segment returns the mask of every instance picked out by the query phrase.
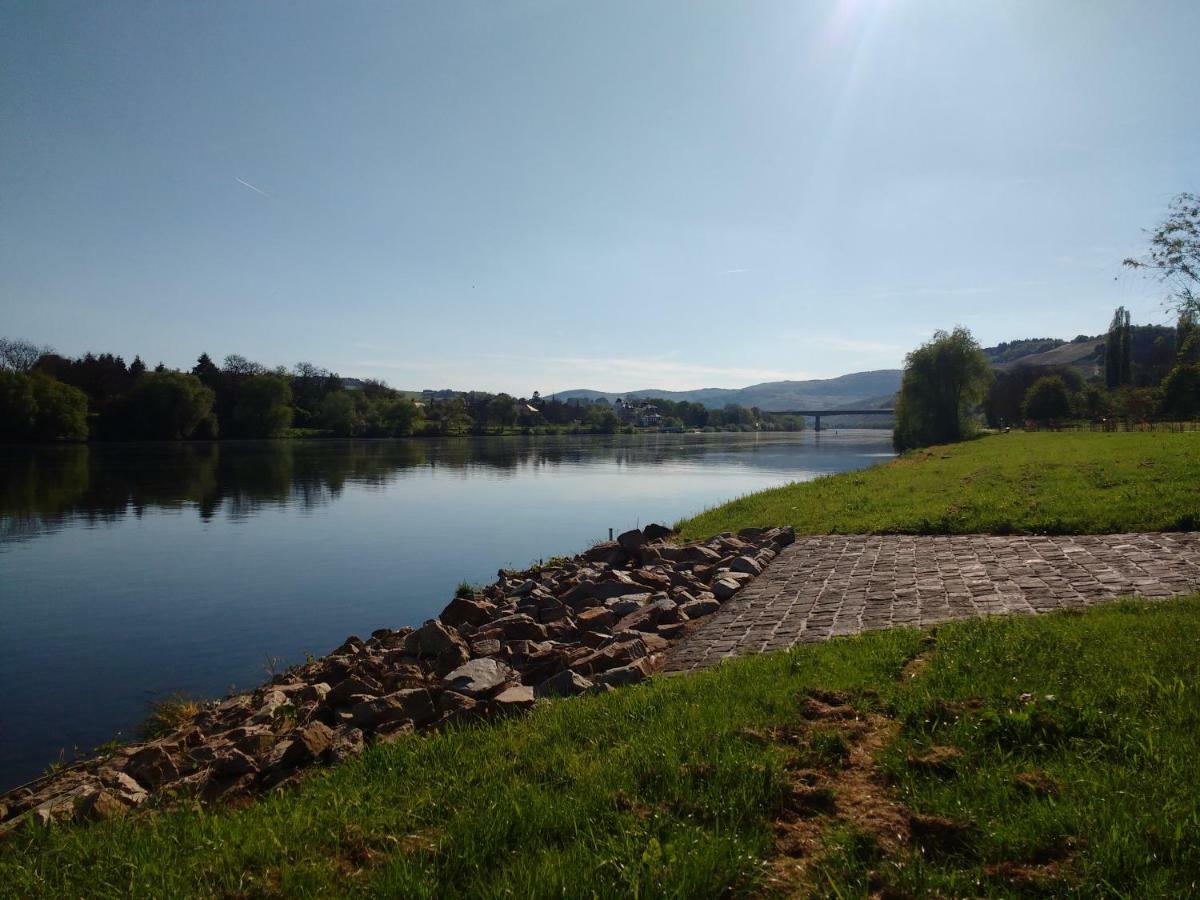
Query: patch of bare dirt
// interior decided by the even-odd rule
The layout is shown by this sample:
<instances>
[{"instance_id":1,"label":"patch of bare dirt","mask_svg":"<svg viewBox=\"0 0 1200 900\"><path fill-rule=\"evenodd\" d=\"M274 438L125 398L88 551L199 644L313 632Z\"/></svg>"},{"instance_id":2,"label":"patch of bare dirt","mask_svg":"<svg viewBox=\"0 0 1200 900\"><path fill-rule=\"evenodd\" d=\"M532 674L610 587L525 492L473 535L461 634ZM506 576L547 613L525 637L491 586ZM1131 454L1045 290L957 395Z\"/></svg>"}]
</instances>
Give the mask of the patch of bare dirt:
<instances>
[{"instance_id":1,"label":"patch of bare dirt","mask_svg":"<svg viewBox=\"0 0 1200 900\"><path fill-rule=\"evenodd\" d=\"M848 745L848 754L840 766L829 766L819 769L806 768L791 770L791 788L785 806L775 824L775 854L768 883L774 889L803 895L811 885L809 871L822 852L821 837L828 826L836 821L852 822L860 831L873 837L884 852L894 852L909 841L909 816L907 810L892 797L883 776L875 764L875 757L898 732L898 723L878 713L859 714L848 702L848 696L810 695L802 699L802 711L810 726L837 727Z\"/></svg>"},{"instance_id":2,"label":"patch of bare dirt","mask_svg":"<svg viewBox=\"0 0 1200 900\"><path fill-rule=\"evenodd\" d=\"M860 833L870 836L885 855L894 855L913 842L913 814L893 796L885 776L876 763L876 756L898 735L900 724L888 716L874 711L861 713L853 707L850 694L812 689L798 700L804 725L789 743L803 744L806 736L821 730L837 729L848 750L840 765L828 764L820 768L798 768L790 770L791 789L783 810L775 822L775 853L767 883L768 889L794 896L806 896L816 887L811 876L823 853L822 837L828 827L837 823L852 824ZM899 677L906 682L920 676L936 644L931 636L923 640L919 653L903 667ZM872 891L875 896L892 896L885 884ZM940 748L940 760L950 762L949 748Z\"/></svg>"},{"instance_id":3,"label":"patch of bare dirt","mask_svg":"<svg viewBox=\"0 0 1200 900\"><path fill-rule=\"evenodd\" d=\"M961 749L950 746L932 746L925 753L917 754L909 754L906 760L907 765L912 768L940 774L952 774L963 755Z\"/></svg>"},{"instance_id":4,"label":"patch of bare dirt","mask_svg":"<svg viewBox=\"0 0 1200 900\"><path fill-rule=\"evenodd\" d=\"M936 645L936 628L921 639L919 652L905 664L900 673L899 680L903 683L911 682L921 676L927 667Z\"/></svg>"},{"instance_id":5,"label":"patch of bare dirt","mask_svg":"<svg viewBox=\"0 0 1200 900\"><path fill-rule=\"evenodd\" d=\"M801 720L798 727L746 734L755 740L805 747L824 731L836 730L848 749L844 759L816 765L789 764L790 791L774 825L775 841L766 887L770 892L803 897L820 891L824 885L815 879L824 854L823 835L832 825L847 824L874 841L883 857L893 857L913 848L928 856L971 852L976 829L974 823L915 813L895 798L875 758L899 733L900 724L884 713L856 711L848 694L813 690L799 698ZM1075 859L1082 842L1068 836L1027 860L997 862L984 867L984 874L1022 891L1048 891L1075 880ZM956 747L934 746L906 758L907 765L932 773L952 774L964 754ZM1030 771L1014 775L1014 785L1033 794L1052 795L1060 790L1058 783L1041 771ZM926 638L919 653L904 666L898 678L906 683L921 676L935 647L935 640ZM870 897L882 900L905 897L876 870L870 883ZM975 713L983 702L974 700L955 705L954 715Z\"/></svg>"},{"instance_id":6,"label":"patch of bare dirt","mask_svg":"<svg viewBox=\"0 0 1200 900\"><path fill-rule=\"evenodd\" d=\"M366 835L358 826L347 827L337 854L337 865L342 876L348 878L356 877L383 861L387 856L397 851L404 854L432 854L438 851L437 831L432 827L401 835Z\"/></svg>"},{"instance_id":7,"label":"patch of bare dirt","mask_svg":"<svg viewBox=\"0 0 1200 900\"><path fill-rule=\"evenodd\" d=\"M1043 796L1055 796L1060 792L1061 788L1057 781L1042 771L1031 771L1016 774L1013 778L1013 782L1016 787L1026 793Z\"/></svg>"}]
</instances>

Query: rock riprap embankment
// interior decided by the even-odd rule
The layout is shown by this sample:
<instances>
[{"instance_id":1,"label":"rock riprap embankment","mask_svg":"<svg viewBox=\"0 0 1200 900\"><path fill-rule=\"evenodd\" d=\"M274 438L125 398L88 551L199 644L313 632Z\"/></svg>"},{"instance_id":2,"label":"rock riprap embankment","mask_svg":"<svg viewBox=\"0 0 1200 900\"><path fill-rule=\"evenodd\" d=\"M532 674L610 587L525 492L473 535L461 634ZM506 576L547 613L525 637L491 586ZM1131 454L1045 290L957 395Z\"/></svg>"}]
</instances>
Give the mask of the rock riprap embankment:
<instances>
[{"instance_id":1,"label":"rock riprap embankment","mask_svg":"<svg viewBox=\"0 0 1200 900\"><path fill-rule=\"evenodd\" d=\"M293 781L314 765L336 763L361 753L366 745L419 730L522 712L542 698L600 692L639 682L657 670L665 650L695 621L716 611L764 569L795 537L790 528L750 529L687 545L670 543L670 530L655 524L593 547L582 554L520 572L501 571L493 585L456 596L438 617L417 628L380 629L365 640L353 635L327 656L276 676L258 689L205 704L190 721L166 734L60 770L0 797L0 830L25 822L109 818L145 804L197 798L207 802L239 800Z\"/></svg>"}]
</instances>

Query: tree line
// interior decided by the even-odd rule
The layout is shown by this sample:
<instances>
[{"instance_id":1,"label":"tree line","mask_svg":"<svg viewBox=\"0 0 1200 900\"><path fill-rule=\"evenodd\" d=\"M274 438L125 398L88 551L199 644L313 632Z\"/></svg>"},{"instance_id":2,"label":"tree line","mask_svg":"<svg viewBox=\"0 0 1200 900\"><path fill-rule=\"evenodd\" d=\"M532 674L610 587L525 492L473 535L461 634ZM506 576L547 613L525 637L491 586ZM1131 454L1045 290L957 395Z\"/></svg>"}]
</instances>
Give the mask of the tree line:
<instances>
[{"instance_id":1,"label":"tree line","mask_svg":"<svg viewBox=\"0 0 1200 900\"><path fill-rule=\"evenodd\" d=\"M635 422L622 419L605 397L596 401L547 399L535 391L529 399L483 392L428 392L419 400L376 379L346 381L336 373L304 361L289 369L270 369L235 353L218 365L204 352L190 371L172 370L161 364L150 370L138 356L129 364L112 353L69 358L25 341L0 338L0 441L166 440L314 436L375 438L408 436L563 431L606 433L635 430ZM741 430L801 430L802 420L734 405L708 410L701 403L654 401L657 427L670 429Z\"/></svg>"},{"instance_id":2,"label":"tree line","mask_svg":"<svg viewBox=\"0 0 1200 900\"><path fill-rule=\"evenodd\" d=\"M1151 235L1149 252L1143 257L1124 260L1125 266L1150 273L1169 288L1166 304L1176 315L1176 327L1132 325L1129 312L1122 306L1115 311L1102 346L1102 373L1090 380L1072 366L1016 365L996 371L983 351L966 328L937 332L931 340L907 355L898 402L893 442L898 451L971 437L985 421L990 427L1006 427L1027 422L1042 426L1077 420L1099 421L1113 419L1141 422L1157 419L1188 420L1200 417L1200 197L1184 193L1172 200L1166 220ZM1012 345L1036 345L1044 342L1040 339Z\"/></svg>"}]
</instances>

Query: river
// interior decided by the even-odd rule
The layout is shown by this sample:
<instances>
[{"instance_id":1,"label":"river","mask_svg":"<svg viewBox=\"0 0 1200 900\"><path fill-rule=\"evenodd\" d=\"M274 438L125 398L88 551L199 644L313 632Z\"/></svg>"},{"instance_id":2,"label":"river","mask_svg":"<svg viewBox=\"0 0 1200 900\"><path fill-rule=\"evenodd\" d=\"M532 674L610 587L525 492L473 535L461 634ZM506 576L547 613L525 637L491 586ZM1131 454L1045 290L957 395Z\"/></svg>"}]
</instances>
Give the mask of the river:
<instances>
[{"instance_id":1,"label":"river","mask_svg":"<svg viewBox=\"0 0 1200 900\"><path fill-rule=\"evenodd\" d=\"M891 457L890 431L847 430L797 434L663 435L372 441L243 442L0 448L0 789L39 775L47 764L125 734L144 718L153 700L174 692L209 697L260 683L273 670L329 651L350 634L420 622L439 613L460 581L489 582L501 567L525 567L541 558L578 552L594 541L650 521L667 523L748 492L870 465Z\"/></svg>"}]
</instances>

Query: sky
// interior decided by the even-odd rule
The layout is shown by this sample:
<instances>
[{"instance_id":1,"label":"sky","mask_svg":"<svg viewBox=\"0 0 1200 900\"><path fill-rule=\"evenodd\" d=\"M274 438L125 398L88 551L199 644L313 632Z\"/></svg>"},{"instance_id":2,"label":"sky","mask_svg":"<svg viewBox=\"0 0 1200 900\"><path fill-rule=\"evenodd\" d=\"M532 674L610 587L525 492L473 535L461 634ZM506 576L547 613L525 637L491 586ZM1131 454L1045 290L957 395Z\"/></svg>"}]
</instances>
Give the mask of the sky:
<instances>
[{"instance_id":1,"label":"sky","mask_svg":"<svg viewBox=\"0 0 1200 900\"><path fill-rule=\"evenodd\" d=\"M1199 3L1072 0L819 0L788 2L481 0L477 2L0 2L0 333L48 344L69 355L108 351L180 368L235 352L273 367L302 361L409 389L541 390L729 387L901 366L905 354L939 328L966 325L985 346L1007 339L1099 334L1122 303L1139 323L1168 321L1159 287L1119 263L1141 249L1174 193L1200 190Z\"/></svg>"}]
</instances>

